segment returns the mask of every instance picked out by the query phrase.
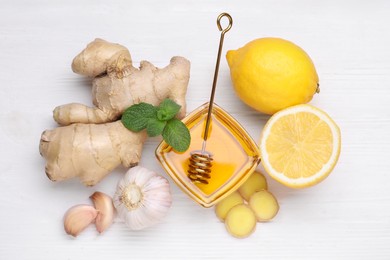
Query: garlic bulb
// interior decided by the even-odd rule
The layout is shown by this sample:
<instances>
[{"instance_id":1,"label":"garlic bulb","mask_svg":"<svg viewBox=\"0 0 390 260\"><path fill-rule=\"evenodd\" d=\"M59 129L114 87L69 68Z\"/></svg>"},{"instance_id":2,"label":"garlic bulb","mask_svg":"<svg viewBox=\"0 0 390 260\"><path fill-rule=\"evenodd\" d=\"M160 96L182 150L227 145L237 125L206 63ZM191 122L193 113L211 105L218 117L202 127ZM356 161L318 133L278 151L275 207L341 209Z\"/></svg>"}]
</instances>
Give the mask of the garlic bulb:
<instances>
[{"instance_id":1,"label":"garlic bulb","mask_svg":"<svg viewBox=\"0 0 390 260\"><path fill-rule=\"evenodd\" d=\"M164 177L158 175L152 171L140 166L137 166L130 169L123 178L119 181L116 192L113 198L113 202L119 217L123 219L128 227L133 230L139 230L153 225L159 222L167 213L171 205L172 201L169 183Z\"/></svg>"}]
</instances>

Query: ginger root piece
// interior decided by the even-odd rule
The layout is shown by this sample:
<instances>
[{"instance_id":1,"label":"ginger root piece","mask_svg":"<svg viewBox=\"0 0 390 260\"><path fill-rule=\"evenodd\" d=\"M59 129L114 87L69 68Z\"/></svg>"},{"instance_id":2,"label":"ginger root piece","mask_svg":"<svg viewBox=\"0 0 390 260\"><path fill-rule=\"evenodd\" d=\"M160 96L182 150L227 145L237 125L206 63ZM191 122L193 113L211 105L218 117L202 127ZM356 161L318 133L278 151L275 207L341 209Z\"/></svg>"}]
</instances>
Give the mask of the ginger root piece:
<instances>
[{"instance_id":1,"label":"ginger root piece","mask_svg":"<svg viewBox=\"0 0 390 260\"><path fill-rule=\"evenodd\" d=\"M235 206L228 211L225 221L225 226L228 232L233 236L237 238L244 238L248 236L254 232L256 228L256 218L254 213L251 208L244 204L240 204Z\"/></svg>"},{"instance_id":2,"label":"ginger root piece","mask_svg":"<svg viewBox=\"0 0 390 260\"><path fill-rule=\"evenodd\" d=\"M172 58L169 65L161 69L157 68L148 61L140 61L140 69L133 67L130 52L123 46L118 44L114 44L101 39L97 39L92 42L79 54L74 59L72 65L73 72L83 75L94 78L92 82L92 89L93 103L96 107L89 107L83 104L73 103L60 106L53 111L55 121L61 125L68 125L72 123L103 123L117 120L122 114L125 109L134 104L144 102L154 105L158 105L163 99L167 98L171 99L181 106L181 110L178 117L182 119L185 115L186 107L185 97L189 80L190 62L186 59L182 57L176 56Z\"/></svg>"},{"instance_id":3,"label":"ginger root piece","mask_svg":"<svg viewBox=\"0 0 390 260\"><path fill-rule=\"evenodd\" d=\"M157 68L147 61L142 61L139 69L133 67L130 54L126 48L118 44L114 44L97 38L87 46L73 61L72 68L74 72L94 78L92 84L93 102L96 108L74 103L56 107L52 115L57 123L64 126L51 130L47 130L42 133L39 148L41 154L47 161L45 171L50 180L55 181L66 180L75 177L79 177L82 183L88 186L95 185L111 171L121 164L125 167L131 167L137 165L141 156L143 144L146 138L146 132L134 133L124 127L119 119L123 111L133 104L144 102L157 106L166 98L170 98L182 107L178 115L180 119L185 116L186 108L185 97L189 80L190 64L188 60L182 57L173 57L169 65L162 69Z\"/></svg>"},{"instance_id":4,"label":"ginger root piece","mask_svg":"<svg viewBox=\"0 0 390 260\"><path fill-rule=\"evenodd\" d=\"M79 177L82 183L87 186L92 186L96 184L120 164L127 168L137 165L140 160L143 144L146 139L146 132L134 133L125 128L120 120L112 123L102 124L75 124L44 131L41 137L40 146L40 154L47 160L45 171L49 179L53 181L59 181L69 179L75 177Z\"/></svg>"},{"instance_id":5,"label":"ginger root piece","mask_svg":"<svg viewBox=\"0 0 390 260\"><path fill-rule=\"evenodd\" d=\"M265 190L264 190L257 192L252 195L249 201L249 205L255 214L258 221L268 221L275 217L279 210L279 205L275 197L269 192Z\"/></svg>"},{"instance_id":6,"label":"ginger root piece","mask_svg":"<svg viewBox=\"0 0 390 260\"><path fill-rule=\"evenodd\" d=\"M227 197L220 201L215 207L215 212L217 217L222 221L224 221L229 210L233 207L237 205L242 204L244 203L244 199L241 196L237 191L235 191Z\"/></svg>"},{"instance_id":7,"label":"ginger root piece","mask_svg":"<svg viewBox=\"0 0 390 260\"><path fill-rule=\"evenodd\" d=\"M255 171L242 186L239 187L238 191L245 200L248 201L252 195L253 194L258 191L265 190L267 189L267 183L266 179L262 173L257 171Z\"/></svg>"}]
</instances>

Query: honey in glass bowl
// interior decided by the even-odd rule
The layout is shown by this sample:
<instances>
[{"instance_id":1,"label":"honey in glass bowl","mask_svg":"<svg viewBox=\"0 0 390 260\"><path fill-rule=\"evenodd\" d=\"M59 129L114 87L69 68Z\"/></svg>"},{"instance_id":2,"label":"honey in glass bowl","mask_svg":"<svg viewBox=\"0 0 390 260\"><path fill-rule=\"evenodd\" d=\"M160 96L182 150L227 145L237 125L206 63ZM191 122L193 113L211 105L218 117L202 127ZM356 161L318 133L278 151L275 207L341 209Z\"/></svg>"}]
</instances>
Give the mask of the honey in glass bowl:
<instances>
[{"instance_id":1,"label":"honey in glass bowl","mask_svg":"<svg viewBox=\"0 0 390 260\"><path fill-rule=\"evenodd\" d=\"M191 141L188 151L181 153L177 152L163 140L157 148L155 154L164 169L177 185L196 202L205 207L210 207L237 189L250 175L253 172L260 162L259 150L257 145L241 125L231 116L225 111L217 105L213 103L211 118L211 122L207 139L206 150L212 154L211 177L207 180L208 184L195 182L192 182L188 176L190 152L201 150L204 139L202 135L208 111L209 103L206 103L193 111L182 120L184 124L188 127L191 137Z\"/></svg>"}]
</instances>

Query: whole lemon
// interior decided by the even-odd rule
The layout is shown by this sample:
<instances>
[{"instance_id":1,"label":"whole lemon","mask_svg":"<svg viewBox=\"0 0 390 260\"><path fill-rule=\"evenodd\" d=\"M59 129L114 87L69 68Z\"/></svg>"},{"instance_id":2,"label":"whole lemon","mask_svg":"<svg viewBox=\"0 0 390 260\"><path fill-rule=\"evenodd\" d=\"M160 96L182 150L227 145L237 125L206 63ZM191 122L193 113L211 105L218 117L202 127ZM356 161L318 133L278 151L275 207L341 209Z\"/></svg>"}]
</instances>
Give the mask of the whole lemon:
<instances>
[{"instance_id":1,"label":"whole lemon","mask_svg":"<svg viewBox=\"0 0 390 260\"><path fill-rule=\"evenodd\" d=\"M316 70L312 61L306 52L298 46L291 42L280 38L260 38L247 43L244 47L234 50L228 51L226 57L230 68L230 72L234 88L237 94L242 101L251 107L261 112L268 114L273 114L282 109L295 105L309 102L315 93L319 91L318 85L319 80Z\"/></svg>"}]
</instances>

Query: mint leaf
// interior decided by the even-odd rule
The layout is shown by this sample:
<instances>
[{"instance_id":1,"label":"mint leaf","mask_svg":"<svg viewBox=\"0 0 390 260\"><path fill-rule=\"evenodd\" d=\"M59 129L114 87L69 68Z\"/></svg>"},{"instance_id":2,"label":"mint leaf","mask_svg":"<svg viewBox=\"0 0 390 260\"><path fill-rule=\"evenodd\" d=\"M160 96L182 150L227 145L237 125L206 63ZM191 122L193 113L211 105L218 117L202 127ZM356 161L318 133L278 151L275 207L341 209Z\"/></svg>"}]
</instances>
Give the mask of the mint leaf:
<instances>
[{"instance_id":1,"label":"mint leaf","mask_svg":"<svg viewBox=\"0 0 390 260\"><path fill-rule=\"evenodd\" d=\"M191 139L188 128L179 120L175 118L176 114L180 111L181 106L169 99L166 99L157 107L147 103L141 103L133 105L124 111L121 120L124 126L128 129L134 132L138 132L146 128L147 134L152 137L162 134L165 141L175 150L179 152L185 152L189 147Z\"/></svg>"},{"instance_id":2,"label":"mint leaf","mask_svg":"<svg viewBox=\"0 0 390 260\"><path fill-rule=\"evenodd\" d=\"M166 125L162 133L162 135L165 141L174 149L179 152L183 152L187 150L188 149L190 144L191 138L188 128L179 120L174 118L170 120L169 120Z\"/></svg>"},{"instance_id":3,"label":"mint leaf","mask_svg":"<svg viewBox=\"0 0 390 260\"><path fill-rule=\"evenodd\" d=\"M161 102L157 110L157 118L162 121L167 121L175 117L177 113L178 113L181 107L181 106L177 104L173 101L172 100L167 98Z\"/></svg>"},{"instance_id":4,"label":"mint leaf","mask_svg":"<svg viewBox=\"0 0 390 260\"><path fill-rule=\"evenodd\" d=\"M153 137L160 135L161 135L167 123L166 121L161 121L156 118L154 119L149 119L146 127L148 136Z\"/></svg>"},{"instance_id":5,"label":"mint leaf","mask_svg":"<svg viewBox=\"0 0 390 260\"><path fill-rule=\"evenodd\" d=\"M128 129L134 132L138 132L142 130L147 127L148 121L151 119L155 119L157 116L157 108L150 104L146 103L140 103L131 106L125 110L122 116L121 120L124 126Z\"/></svg>"}]
</instances>

